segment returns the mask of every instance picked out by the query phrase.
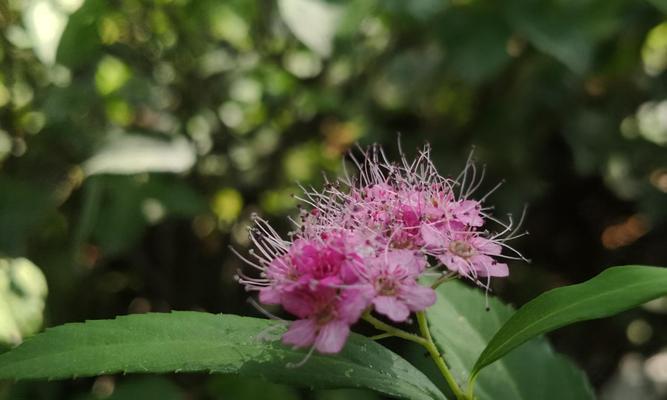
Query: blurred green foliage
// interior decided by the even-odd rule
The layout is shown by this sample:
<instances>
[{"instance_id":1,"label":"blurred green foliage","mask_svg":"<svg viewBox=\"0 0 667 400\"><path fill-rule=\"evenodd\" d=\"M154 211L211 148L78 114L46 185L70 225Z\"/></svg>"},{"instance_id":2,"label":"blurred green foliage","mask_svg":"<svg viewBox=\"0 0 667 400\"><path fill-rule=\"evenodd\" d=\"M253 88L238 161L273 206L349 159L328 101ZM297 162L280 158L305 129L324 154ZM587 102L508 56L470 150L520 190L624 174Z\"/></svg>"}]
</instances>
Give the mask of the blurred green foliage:
<instances>
[{"instance_id":1,"label":"blurred green foliage","mask_svg":"<svg viewBox=\"0 0 667 400\"><path fill-rule=\"evenodd\" d=\"M498 212L520 212L524 203L531 204L525 226L532 234L515 245L535 261L530 266L515 264L510 280L495 283L498 294L521 303L547 288L588 278L609 265L630 263L667 264L667 29L665 1L593 0L578 1L390 0L325 1L321 0L231 1L211 0L0 0L0 257L27 257L41 267L49 284L46 320L48 325L127 313L179 309L253 313L232 277L241 264L226 248L248 246L245 229L251 212L259 212L280 222L295 206L296 180L308 186L322 183L321 171L338 174L346 150L355 143L381 142L395 155L398 131L408 152L426 140L432 143L435 160L445 174L456 175L474 144L477 158L488 166L484 191L504 177L508 181L493 197ZM632 350L652 354L667 342L665 319L649 311L635 311L607 321L575 327L554 336L557 347L576 358L598 387L608 381L622 353ZM114 379L70 382L11 388L32 398L67 398L92 392L96 399L113 395ZM252 398L256 385L197 376L174 378L182 391L198 397ZM651 327L647 340L633 342L629 326L641 320ZM314 394L280 387L275 398L321 398ZM173 392L170 381L154 380L146 385L161 384ZM603 338L589 332L597 329L609 332Z\"/></svg>"}]
</instances>

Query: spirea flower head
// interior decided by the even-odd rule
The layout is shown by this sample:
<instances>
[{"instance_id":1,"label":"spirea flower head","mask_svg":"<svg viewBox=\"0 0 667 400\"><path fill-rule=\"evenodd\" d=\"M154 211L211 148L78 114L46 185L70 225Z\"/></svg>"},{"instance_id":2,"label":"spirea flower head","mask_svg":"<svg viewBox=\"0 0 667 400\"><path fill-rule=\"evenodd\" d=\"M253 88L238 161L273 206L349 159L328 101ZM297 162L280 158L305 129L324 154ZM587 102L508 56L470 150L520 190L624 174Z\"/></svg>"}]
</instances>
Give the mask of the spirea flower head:
<instances>
[{"instance_id":1,"label":"spirea flower head","mask_svg":"<svg viewBox=\"0 0 667 400\"><path fill-rule=\"evenodd\" d=\"M508 265L502 259L523 257L505 243L517 236L511 220L504 224L487 213L491 209L483 204L489 193L479 199L472 198L483 178L470 159L464 170L456 179L441 177L430 159L430 149L427 145L412 162L402 155L398 163L390 162L379 146L372 146L359 157L349 154L358 171L325 184L323 190L303 189L303 196L295 196L308 207L302 207L295 231L286 241L263 219L256 217L254 226L250 228L250 237L256 248L245 261L257 270L259 274L240 274L239 281L249 290L258 290L260 303L280 305L297 318L283 337L283 342L296 347L309 347L323 353L336 353L342 349L352 327L365 312L376 311L395 323L408 321L411 313L424 310L436 302L435 289L420 283L425 274L441 276L445 274L466 278L489 290L490 277L506 277L509 273ZM499 226L499 232L493 234L488 225Z\"/></svg>"}]
</instances>

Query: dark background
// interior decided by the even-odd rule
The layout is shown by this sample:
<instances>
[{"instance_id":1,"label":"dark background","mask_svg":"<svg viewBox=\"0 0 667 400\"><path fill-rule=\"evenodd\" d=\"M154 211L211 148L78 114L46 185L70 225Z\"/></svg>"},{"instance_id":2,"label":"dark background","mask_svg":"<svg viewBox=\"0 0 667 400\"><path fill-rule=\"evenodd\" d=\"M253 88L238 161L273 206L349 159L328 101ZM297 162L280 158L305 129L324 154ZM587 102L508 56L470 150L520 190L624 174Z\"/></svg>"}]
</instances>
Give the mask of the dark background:
<instances>
[{"instance_id":1,"label":"dark background","mask_svg":"<svg viewBox=\"0 0 667 400\"><path fill-rule=\"evenodd\" d=\"M517 214L528 204L525 228L531 233L513 244L533 262L512 264L510 278L493 282L496 295L518 306L545 290L585 280L610 266L629 264L667 265L667 4L662 1L585 0L581 1L386 0L319 1L125 0L0 0L0 257L27 257L44 271L50 289L44 316L46 326L136 312L190 310L257 315L232 277L242 265L227 247L246 248L250 213L259 212L287 232L286 216L293 212L297 181L318 186L322 170L335 176L348 147L378 142L396 156L398 132L408 154L429 141L442 175L457 175L474 145L476 159L487 168L481 194L503 179L507 181L491 198L498 215ZM663 351L667 342L666 302L598 321L579 324L550 334L554 346L584 368L602 398L665 398L667 382L647 373L643 361ZM105 377L74 381L4 386L6 398L132 398L160 392L160 398L334 399L375 397L367 393L337 391L313 392L227 377L190 375L166 377ZM627 371L635 371L640 382L627 381Z\"/></svg>"}]
</instances>

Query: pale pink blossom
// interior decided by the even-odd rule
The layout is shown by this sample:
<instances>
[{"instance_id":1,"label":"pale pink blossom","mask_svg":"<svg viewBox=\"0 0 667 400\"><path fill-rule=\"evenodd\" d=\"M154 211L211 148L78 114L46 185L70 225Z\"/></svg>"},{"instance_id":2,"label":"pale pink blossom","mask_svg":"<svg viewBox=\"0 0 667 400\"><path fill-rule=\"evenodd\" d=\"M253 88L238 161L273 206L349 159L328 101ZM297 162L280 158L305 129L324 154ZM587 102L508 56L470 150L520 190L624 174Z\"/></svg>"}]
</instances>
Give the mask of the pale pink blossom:
<instances>
[{"instance_id":1,"label":"pale pink blossom","mask_svg":"<svg viewBox=\"0 0 667 400\"><path fill-rule=\"evenodd\" d=\"M394 322L403 322L407 320L411 312L421 311L434 304L436 300L435 290L420 285L417 280L424 269L426 264L424 256L408 250L393 250L369 260L366 280L371 284L373 291L373 304L375 311L386 316Z\"/></svg>"},{"instance_id":2,"label":"pale pink blossom","mask_svg":"<svg viewBox=\"0 0 667 400\"><path fill-rule=\"evenodd\" d=\"M475 232L456 232L442 231L430 226L423 226L422 233L427 244L446 268L463 276L474 279L481 277L508 277L509 271L507 264L499 262L494 258L501 254L502 246L493 240L482 236Z\"/></svg>"},{"instance_id":3,"label":"pale pink blossom","mask_svg":"<svg viewBox=\"0 0 667 400\"><path fill-rule=\"evenodd\" d=\"M342 349L352 326L366 310L372 310L396 322L406 322L412 312L423 311L436 302L435 290L419 284L427 270L427 260L438 260L445 269L429 268L429 273L453 272L488 289L490 277L506 277L509 273L508 265L497 260L510 258L523 259L520 254L507 245L507 241L518 236L510 221L506 225L488 215L484 202L488 194L479 199L473 198L483 176L470 161L461 175L455 179L442 177L430 159L430 149L427 145L411 162L403 154L397 163L390 163L379 146L371 146L360 159L351 153L350 157L357 167L356 173L326 184L322 190L303 189L303 194L295 197L307 205L294 222L297 228L286 241L264 220L256 218L250 237L256 249L249 258L242 258L258 272L249 274L239 273L239 280L249 290L258 290L260 303L281 305L288 312L297 317L283 337L284 343L297 347L315 349L322 353L336 353ZM500 232L493 233L489 225L497 225ZM503 254L503 249L515 254L511 256Z\"/></svg>"},{"instance_id":4,"label":"pale pink blossom","mask_svg":"<svg viewBox=\"0 0 667 400\"><path fill-rule=\"evenodd\" d=\"M303 287L283 295L283 307L289 312L300 318L300 319L291 323L288 331L283 335L283 342L297 347L309 347L314 346L320 353L338 353L343 347L349 334L351 325L357 321L368 304L370 293L362 288L341 290L327 287L320 287L314 290L307 287Z\"/></svg>"}]
</instances>

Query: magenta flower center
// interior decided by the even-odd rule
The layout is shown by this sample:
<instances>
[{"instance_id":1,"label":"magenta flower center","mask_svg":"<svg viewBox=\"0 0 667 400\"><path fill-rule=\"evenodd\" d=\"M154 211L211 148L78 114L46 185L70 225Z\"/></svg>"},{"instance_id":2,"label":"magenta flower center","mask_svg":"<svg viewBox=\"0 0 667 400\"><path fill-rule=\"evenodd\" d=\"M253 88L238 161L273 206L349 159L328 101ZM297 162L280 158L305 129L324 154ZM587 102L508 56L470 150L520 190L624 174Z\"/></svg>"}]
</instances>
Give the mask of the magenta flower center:
<instances>
[{"instance_id":1,"label":"magenta flower center","mask_svg":"<svg viewBox=\"0 0 667 400\"><path fill-rule=\"evenodd\" d=\"M472 257L475 254L475 250L472 245L464 241L458 240L453 240L449 245L449 250L456 255L465 259Z\"/></svg>"}]
</instances>

